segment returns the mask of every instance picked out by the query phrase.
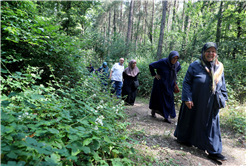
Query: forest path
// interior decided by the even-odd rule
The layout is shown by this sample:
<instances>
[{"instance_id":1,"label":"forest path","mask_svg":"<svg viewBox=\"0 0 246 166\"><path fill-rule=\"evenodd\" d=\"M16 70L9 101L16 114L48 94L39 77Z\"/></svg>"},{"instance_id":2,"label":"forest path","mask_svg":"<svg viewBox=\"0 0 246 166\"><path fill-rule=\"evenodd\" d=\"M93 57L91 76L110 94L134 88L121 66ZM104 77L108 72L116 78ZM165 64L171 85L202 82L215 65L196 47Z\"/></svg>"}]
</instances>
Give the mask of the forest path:
<instances>
[{"instance_id":1,"label":"forest path","mask_svg":"<svg viewBox=\"0 0 246 166\"><path fill-rule=\"evenodd\" d=\"M158 115L157 114L157 118L151 118L151 111L148 106L148 104L141 101L137 100L133 106L126 106L125 112L130 116L126 120L132 124L128 128L133 134L134 139L138 140L140 144L135 147L143 152L143 155L153 156L160 161L165 161L168 163L174 163L170 165L198 166L202 165L207 166L217 165L234 166L246 166L246 150L245 141L240 143L240 139L236 138L232 133L225 129L221 128L221 132L223 147L222 154L227 157L227 161L221 161L212 160L208 158L206 153L194 147L187 147L179 144L175 141L176 139L173 135L176 125L178 117L178 112L176 109L177 116L175 119L171 119L174 124L170 124L163 122L164 118ZM148 160L147 156L145 160ZM158 164L152 164L157 166Z\"/></svg>"}]
</instances>

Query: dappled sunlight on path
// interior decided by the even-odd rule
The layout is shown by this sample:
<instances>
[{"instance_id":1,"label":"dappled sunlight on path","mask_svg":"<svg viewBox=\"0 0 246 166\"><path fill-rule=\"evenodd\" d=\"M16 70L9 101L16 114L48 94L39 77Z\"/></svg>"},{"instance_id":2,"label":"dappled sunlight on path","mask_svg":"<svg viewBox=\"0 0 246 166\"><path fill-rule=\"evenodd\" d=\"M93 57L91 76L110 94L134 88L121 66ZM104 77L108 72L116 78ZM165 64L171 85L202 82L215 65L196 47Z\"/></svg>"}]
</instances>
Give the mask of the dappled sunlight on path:
<instances>
[{"instance_id":1,"label":"dappled sunlight on path","mask_svg":"<svg viewBox=\"0 0 246 166\"><path fill-rule=\"evenodd\" d=\"M147 155L156 157L159 161L164 161L175 164L180 165L189 165L193 166L202 165L208 166L213 165L240 166L246 166L246 150L244 145L239 145L236 138L233 139L223 138L223 133L222 136L223 149L222 154L226 156L228 160L223 162L217 161L212 160L207 158L207 153L198 149L195 147L188 147L181 145L176 142L176 139L173 135L178 117L178 110L177 113L177 117L172 120L173 124L169 124L164 122L164 118L158 115L157 114L157 118L152 118L148 103L140 102L142 101L137 100L133 106L126 106L125 110L128 115L127 121L131 123L127 128L132 134L133 138L139 141L139 145L134 146L142 152L145 157Z\"/></svg>"}]
</instances>

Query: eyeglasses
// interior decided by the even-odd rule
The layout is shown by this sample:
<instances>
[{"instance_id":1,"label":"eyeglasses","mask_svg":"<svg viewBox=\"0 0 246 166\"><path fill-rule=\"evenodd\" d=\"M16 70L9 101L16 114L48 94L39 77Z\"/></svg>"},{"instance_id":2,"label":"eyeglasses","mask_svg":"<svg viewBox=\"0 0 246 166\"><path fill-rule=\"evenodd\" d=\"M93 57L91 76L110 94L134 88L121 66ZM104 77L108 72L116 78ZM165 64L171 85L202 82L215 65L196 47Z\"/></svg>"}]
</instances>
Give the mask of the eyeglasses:
<instances>
[{"instance_id":1,"label":"eyeglasses","mask_svg":"<svg viewBox=\"0 0 246 166\"><path fill-rule=\"evenodd\" d=\"M173 58L174 60L178 60L180 58Z\"/></svg>"}]
</instances>

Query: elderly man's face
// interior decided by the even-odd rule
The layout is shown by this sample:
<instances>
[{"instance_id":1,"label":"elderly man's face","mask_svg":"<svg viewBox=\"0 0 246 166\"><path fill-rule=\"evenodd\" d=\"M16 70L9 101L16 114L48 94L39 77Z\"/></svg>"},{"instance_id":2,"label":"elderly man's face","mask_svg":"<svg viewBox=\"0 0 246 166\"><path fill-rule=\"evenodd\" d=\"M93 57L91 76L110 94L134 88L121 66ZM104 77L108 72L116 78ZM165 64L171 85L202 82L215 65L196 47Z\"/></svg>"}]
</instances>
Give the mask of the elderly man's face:
<instances>
[{"instance_id":1,"label":"elderly man's face","mask_svg":"<svg viewBox=\"0 0 246 166\"><path fill-rule=\"evenodd\" d=\"M119 62L121 66L124 62L124 59L122 58L120 58Z\"/></svg>"}]
</instances>

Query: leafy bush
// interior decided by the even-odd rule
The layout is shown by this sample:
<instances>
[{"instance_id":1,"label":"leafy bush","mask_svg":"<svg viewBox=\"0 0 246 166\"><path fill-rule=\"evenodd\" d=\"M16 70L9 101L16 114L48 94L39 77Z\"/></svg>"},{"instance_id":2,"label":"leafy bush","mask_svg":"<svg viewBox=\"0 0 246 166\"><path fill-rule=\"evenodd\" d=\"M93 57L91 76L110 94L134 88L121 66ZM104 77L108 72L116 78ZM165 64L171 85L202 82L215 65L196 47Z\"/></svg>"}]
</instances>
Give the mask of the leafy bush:
<instances>
[{"instance_id":1,"label":"leafy bush","mask_svg":"<svg viewBox=\"0 0 246 166\"><path fill-rule=\"evenodd\" d=\"M1 90L12 89L7 94L3 94L1 98L1 147L2 165L75 165L115 165L119 162L126 165L131 165L131 161L126 157L134 152L134 149L126 142L127 138L125 131L126 125L118 120L124 118L123 107L123 103L117 100L112 100L108 94L103 92L96 78L90 77L84 75L76 84L73 89L63 85L68 85L69 81L64 83L60 80L56 78L50 82L48 88L42 85L36 85L34 80L40 78L37 72L37 68L30 68L25 73L17 72L5 77L1 77L2 82L1 86ZM57 87L53 89L53 84Z\"/></svg>"}]
</instances>

